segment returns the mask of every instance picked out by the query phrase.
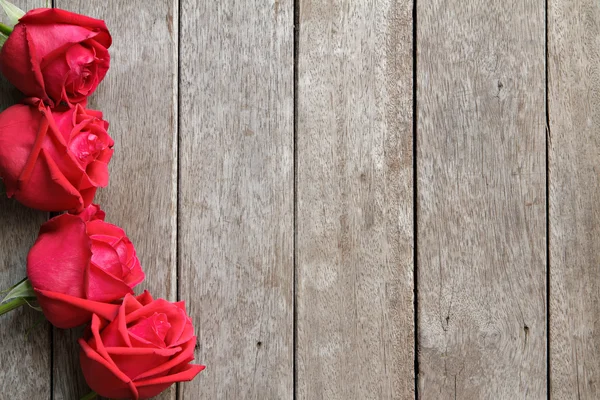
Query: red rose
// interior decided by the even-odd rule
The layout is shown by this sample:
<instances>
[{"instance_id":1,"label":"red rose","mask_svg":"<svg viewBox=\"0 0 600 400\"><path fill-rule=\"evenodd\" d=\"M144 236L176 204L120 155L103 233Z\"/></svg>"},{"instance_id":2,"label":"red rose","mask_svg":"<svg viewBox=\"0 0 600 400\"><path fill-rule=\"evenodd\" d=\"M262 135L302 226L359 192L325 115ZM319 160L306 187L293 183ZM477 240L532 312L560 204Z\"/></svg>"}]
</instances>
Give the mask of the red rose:
<instances>
[{"instance_id":1,"label":"red rose","mask_svg":"<svg viewBox=\"0 0 600 400\"><path fill-rule=\"evenodd\" d=\"M118 306L109 303L121 299L127 294L133 293L132 288L144 279L144 275L132 244L121 228L103 221L104 213L94 204L79 215L64 214L51 219L41 227L39 237L29 252L27 260L27 275L36 293L38 301L47 319L55 326L61 328L71 328L90 321L92 313L96 313L106 318L113 318Z\"/></svg>"},{"instance_id":2,"label":"red rose","mask_svg":"<svg viewBox=\"0 0 600 400\"><path fill-rule=\"evenodd\" d=\"M20 202L29 207L47 211L72 210L78 212L91 203L98 187L105 187L108 183L108 163L113 153L112 147L114 142L107 132L108 123L102 120L102 112L89 110L80 105L72 109L52 110L38 100L29 105L15 105L0 113L0 177L4 179L8 197L14 197Z\"/></svg>"},{"instance_id":3,"label":"red rose","mask_svg":"<svg viewBox=\"0 0 600 400\"><path fill-rule=\"evenodd\" d=\"M80 361L85 378L90 388L101 396L116 399L146 399L157 395L176 382L191 380L206 367L188 363L194 359L196 339L191 321L186 312L184 302L172 303L162 299L153 300L150 293L146 292L137 298L130 295L125 297L117 315L111 322L105 321L96 315L92 317L91 328L79 342L81 346Z\"/></svg>"},{"instance_id":4,"label":"red rose","mask_svg":"<svg viewBox=\"0 0 600 400\"><path fill-rule=\"evenodd\" d=\"M109 67L110 59L107 49L111 46L111 37L104 22L81 15L58 9L37 9L27 12L15 27L0 52L0 69L7 79L28 97L37 97L54 107L63 101L71 105L82 101L92 94L105 75Z\"/></svg>"}]
</instances>

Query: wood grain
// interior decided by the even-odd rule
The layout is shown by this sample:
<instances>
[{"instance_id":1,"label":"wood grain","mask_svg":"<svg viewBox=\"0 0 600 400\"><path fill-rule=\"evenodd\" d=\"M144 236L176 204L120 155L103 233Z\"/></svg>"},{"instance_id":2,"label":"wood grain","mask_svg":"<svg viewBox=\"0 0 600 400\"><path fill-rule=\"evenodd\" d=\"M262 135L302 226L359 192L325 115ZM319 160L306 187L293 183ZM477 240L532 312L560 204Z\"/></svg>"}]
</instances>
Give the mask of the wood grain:
<instances>
[{"instance_id":1,"label":"wood grain","mask_svg":"<svg viewBox=\"0 0 600 400\"><path fill-rule=\"evenodd\" d=\"M556 399L600 399L600 276L598 272L600 265L600 176L600 98L598 94L600 90L600 3L592 0L549 0L548 29L549 112L550 118L549 156L550 210L550 264L551 268L550 311L551 396Z\"/></svg>"},{"instance_id":2,"label":"wood grain","mask_svg":"<svg viewBox=\"0 0 600 400\"><path fill-rule=\"evenodd\" d=\"M51 359L50 355L51 331L50 325L42 319L42 314L28 307L23 307L0 317L0 398L13 399L49 399L51 390ZM6 197L5 191L0 180L0 245L0 290L6 289L19 281L26 276L26 257L37 236L40 226L48 219L48 213L29 209ZM0 80L0 110L4 110L20 101L22 96L3 76ZM45 6L45 0L19 0L12 3L24 10ZM1 9L0 21L7 22Z\"/></svg>"},{"instance_id":3,"label":"wood grain","mask_svg":"<svg viewBox=\"0 0 600 400\"><path fill-rule=\"evenodd\" d=\"M180 399L292 399L293 389L293 0L248 2L243 0L224 0L220 2L183 0L181 13L180 211L179 270L180 298L185 300L196 327L199 343L196 358L208 367L199 378L183 387Z\"/></svg>"},{"instance_id":4,"label":"wood grain","mask_svg":"<svg viewBox=\"0 0 600 400\"><path fill-rule=\"evenodd\" d=\"M467 0L434 0L426 3L418 2L417 18L418 190L418 238L419 398L424 399L546 399L546 218L545 123L545 10L543 2Z\"/></svg>"},{"instance_id":5,"label":"wood grain","mask_svg":"<svg viewBox=\"0 0 600 400\"><path fill-rule=\"evenodd\" d=\"M135 291L149 289L153 296L175 301L176 296L177 130L177 78L178 5L176 0L147 1L141 0L125 0L111 1L109 6L103 1L57 0L55 6L105 20L113 37L113 45L110 49L111 67L106 77L90 100L89 107L102 110L110 125L109 133L115 140L115 153L110 165L110 182L107 188L99 191L96 201L107 211L107 221L120 226L125 230L135 246L147 278ZM54 398L69 400L78 398L89 391L82 380L77 359L79 350L76 340L81 332L54 330ZM175 397L175 387L171 387L160 399L171 399Z\"/></svg>"},{"instance_id":6,"label":"wood grain","mask_svg":"<svg viewBox=\"0 0 600 400\"><path fill-rule=\"evenodd\" d=\"M297 395L297 399L407 399L414 397L413 245L412 64L412 2L384 0L366 2L348 0L333 2L304 0L300 2L299 17L297 168L297 249Z\"/></svg>"}]
</instances>

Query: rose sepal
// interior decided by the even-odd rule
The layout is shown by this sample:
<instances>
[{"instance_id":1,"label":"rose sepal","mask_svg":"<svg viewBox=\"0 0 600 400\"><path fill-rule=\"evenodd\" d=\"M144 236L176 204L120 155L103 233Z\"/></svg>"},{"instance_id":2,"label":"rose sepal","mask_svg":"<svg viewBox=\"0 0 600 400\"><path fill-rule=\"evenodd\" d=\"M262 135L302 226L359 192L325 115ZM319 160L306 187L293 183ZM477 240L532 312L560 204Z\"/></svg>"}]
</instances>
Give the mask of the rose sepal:
<instances>
[{"instance_id":1,"label":"rose sepal","mask_svg":"<svg viewBox=\"0 0 600 400\"><path fill-rule=\"evenodd\" d=\"M15 5L5 0L0 0L0 5L3 9L9 19L11 24L10 28L14 27L18 23L19 19L25 15L25 12Z\"/></svg>"},{"instance_id":2,"label":"rose sepal","mask_svg":"<svg viewBox=\"0 0 600 400\"><path fill-rule=\"evenodd\" d=\"M30 281L26 278L25 278L5 291L7 293L0 303L0 316L26 304L39 311L41 311L40 307L33 305L36 300L36 295Z\"/></svg>"}]
</instances>

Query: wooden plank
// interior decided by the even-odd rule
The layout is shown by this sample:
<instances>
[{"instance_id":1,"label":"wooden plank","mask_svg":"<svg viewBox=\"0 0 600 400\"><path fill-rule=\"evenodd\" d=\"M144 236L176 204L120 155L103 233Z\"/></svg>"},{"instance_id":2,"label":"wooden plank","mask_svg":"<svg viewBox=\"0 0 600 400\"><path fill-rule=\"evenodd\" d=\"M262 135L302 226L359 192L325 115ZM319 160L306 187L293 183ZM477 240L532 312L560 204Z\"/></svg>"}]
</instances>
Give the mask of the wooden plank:
<instances>
[{"instance_id":1,"label":"wooden plank","mask_svg":"<svg viewBox=\"0 0 600 400\"><path fill-rule=\"evenodd\" d=\"M51 384L51 359L50 355L51 327L46 321L36 325L43 316L29 307L25 307L0 317L0 358L2 366L0 368L0 392L3 398L50 398ZM0 290L8 288L26 276L26 256L38 233L40 225L48 219L48 213L27 209L13 200L7 199L4 189L0 181L0 265ZM3 78L0 80L0 111L16 103L23 97L14 87ZM45 0L18 0L12 2L23 10L45 6ZM0 20L6 22L4 15Z\"/></svg>"},{"instance_id":2,"label":"wooden plank","mask_svg":"<svg viewBox=\"0 0 600 400\"><path fill-rule=\"evenodd\" d=\"M551 396L557 399L600 399L600 319L600 277L598 270L600 263L600 190L600 178L598 174L600 162L600 99L597 94L600 89L600 3L592 0L551 0L548 4L548 77L550 126L549 147L550 249L550 314Z\"/></svg>"},{"instance_id":3,"label":"wooden plank","mask_svg":"<svg viewBox=\"0 0 600 400\"><path fill-rule=\"evenodd\" d=\"M417 18L418 196L418 238L419 397L423 399L481 399L546 398L546 212L545 127L545 3L513 0L495 3L484 0L435 0L426 3L418 2Z\"/></svg>"},{"instance_id":4,"label":"wooden plank","mask_svg":"<svg viewBox=\"0 0 600 400\"><path fill-rule=\"evenodd\" d=\"M176 300L176 291L177 135L177 71L178 7L177 0L152 1L136 0L111 1L109 8L104 1L74 0L57 0L55 6L105 20L113 37L113 45L110 49L111 67L104 81L90 100L89 107L102 110L111 125L109 132L115 140L115 153L110 166L111 176L109 186L99 191L96 200L107 211L107 221L123 227L135 246L147 278L136 290L149 289L154 296ZM80 331L54 331L54 399L72 400L86 394L88 390L79 371L77 339ZM160 399L175 399L175 387L171 387Z\"/></svg>"},{"instance_id":5,"label":"wooden plank","mask_svg":"<svg viewBox=\"0 0 600 400\"><path fill-rule=\"evenodd\" d=\"M333 2L301 0L299 13L297 172L297 372L297 399L407 399L414 397L413 256L412 1L358 1L348 0Z\"/></svg>"},{"instance_id":6,"label":"wooden plank","mask_svg":"<svg viewBox=\"0 0 600 400\"><path fill-rule=\"evenodd\" d=\"M181 399L292 399L293 391L293 0L283 0L250 2L243 0L203 1L183 0L181 12L180 215L179 267L180 298L187 300L190 314L196 325L199 341L196 358L208 367L199 378L182 388Z\"/></svg>"}]
</instances>

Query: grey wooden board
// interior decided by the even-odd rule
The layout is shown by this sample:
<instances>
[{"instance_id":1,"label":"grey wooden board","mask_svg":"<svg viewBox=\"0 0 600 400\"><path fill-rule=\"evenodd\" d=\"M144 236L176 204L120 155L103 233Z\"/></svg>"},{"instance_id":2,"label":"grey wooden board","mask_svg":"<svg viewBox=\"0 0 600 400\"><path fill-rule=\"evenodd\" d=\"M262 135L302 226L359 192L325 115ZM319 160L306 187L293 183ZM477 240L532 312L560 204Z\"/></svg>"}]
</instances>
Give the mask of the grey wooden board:
<instances>
[{"instance_id":1,"label":"grey wooden board","mask_svg":"<svg viewBox=\"0 0 600 400\"><path fill-rule=\"evenodd\" d=\"M19 399L50 398L51 384L51 369L50 344L51 338L50 325L44 321L37 325L42 315L27 306L10 313L0 317L0 398ZM26 276L26 256L38 233L40 225L48 219L48 213L28 209L14 201L6 198L4 187L0 181L0 255L0 290L8 288ZM4 110L18 102L23 97L12 85L2 78L0 82L0 110ZM12 3L25 10L45 5L45 1L19 0ZM7 23L6 17L1 17L0 21Z\"/></svg>"},{"instance_id":2,"label":"grey wooden board","mask_svg":"<svg viewBox=\"0 0 600 400\"><path fill-rule=\"evenodd\" d=\"M549 141L550 225L550 249L551 283L550 292L551 396L556 399L600 399L600 247L600 176L600 99L597 94L600 89L600 3L592 0L550 0L549 5L548 32L549 44L548 48L550 132Z\"/></svg>"},{"instance_id":3,"label":"grey wooden board","mask_svg":"<svg viewBox=\"0 0 600 400\"><path fill-rule=\"evenodd\" d=\"M135 289L137 293L147 288L154 296L176 301L176 284L177 146L177 78L178 9L177 0L148 1L140 0L111 0L110 4L101 1L57 0L55 6L105 20L113 37L113 45L110 49L111 67L107 76L89 102L89 108L102 110L110 126L109 132L115 141L115 153L110 165L110 181L108 187L99 191L96 200L107 213L106 221L123 227L134 244L146 275L146 280ZM54 399L77 399L89 391L82 380L78 361L79 347L76 342L80 331L54 331ZM164 399L175 399L175 386L157 398Z\"/></svg>"},{"instance_id":4,"label":"grey wooden board","mask_svg":"<svg viewBox=\"0 0 600 400\"><path fill-rule=\"evenodd\" d=\"M299 2L297 170L297 340L296 351L298 399L407 399L414 397L413 245L412 65L412 1L346 1L331 2L303 0Z\"/></svg>"},{"instance_id":5,"label":"grey wooden board","mask_svg":"<svg viewBox=\"0 0 600 400\"><path fill-rule=\"evenodd\" d=\"M295 358L297 399L414 399L413 218L417 211L419 399L545 398L548 372L553 399L600 398L599 280L597 187L600 146L596 89L600 80L600 4L591 0L548 0L549 177L550 210L546 210L545 132L545 12L543 2L464 0L417 2L417 210L413 210L412 1L298 1L296 196L294 200L294 57L292 0L198 2L181 0L182 22L178 21L179 0L143 1L110 1L56 0L56 6L107 20L114 38L112 68L89 105L104 111L116 144L109 187L100 191L97 200L106 209L108 221L124 227L134 242L149 278L139 289L148 288L155 296L186 300L198 334L197 360L209 366L194 382L180 385L180 399L292 399L294 391L293 363ZM83 330L53 331L44 322L23 339L39 315L25 308L0 318L0 399L77 399L89 391L79 371L77 339ZM47 216L0 197L0 238L0 288L9 287L25 274L25 256ZM546 360L546 211L550 219L550 372ZM0 106L15 104L19 94L4 80L0 86ZM294 272L296 276L297 343L294 349ZM16 1L24 9L46 5L43 1ZM159 399L175 399L174 387ZM294 233L296 237L296 272L294 268Z\"/></svg>"},{"instance_id":6,"label":"grey wooden board","mask_svg":"<svg viewBox=\"0 0 600 400\"><path fill-rule=\"evenodd\" d=\"M183 0L181 4L180 96L179 282L181 299L186 299L198 336L197 360L208 365L200 377L182 388L181 399L292 399L293 389L293 0L247 2L243 0L203 1Z\"/></svg>"},{"instance_id":7,"label":"grey wooden board","mask_svg":"<svg viewBox=\"0 0 600 400\"><path fill-rule=\"evenodd\" d=\"M418 128L417 132L418 248L419 392L421 399L546 399L546 240L545 101L545 10L543 2L511 0L499 2L483 0L436 0L417 3L417 80Z\"/></svg>"}]
</instances>

